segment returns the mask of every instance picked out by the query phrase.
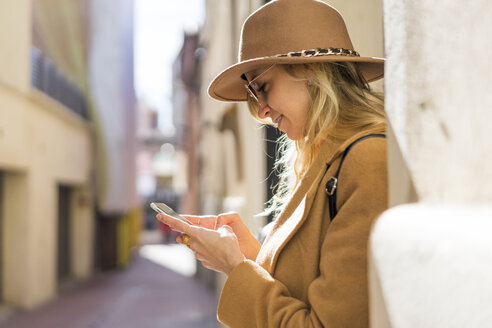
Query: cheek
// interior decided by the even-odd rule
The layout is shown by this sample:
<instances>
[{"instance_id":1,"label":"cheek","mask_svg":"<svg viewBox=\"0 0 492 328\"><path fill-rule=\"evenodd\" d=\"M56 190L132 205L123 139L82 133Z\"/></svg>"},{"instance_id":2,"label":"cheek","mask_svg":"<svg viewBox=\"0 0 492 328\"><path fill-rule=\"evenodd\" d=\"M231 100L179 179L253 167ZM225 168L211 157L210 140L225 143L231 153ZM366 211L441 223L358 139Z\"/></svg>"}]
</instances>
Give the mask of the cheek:
<instances>
[{"instance_id":1,"label":"cheek","mask_svg":"<svg viewBox=\"0 0 492 328\"><path fill-rule=\"evenodd\" d=\"M287 76L286 78L275 82L274 86L270 91L268 102L272 109L277 112L284 115L287 118L286 123L290 128L295 130L296 134L302 134L307 120L309 109L311 105L311 101L308 87L304 81L294 81Z\"/></svg>"},{"instance_id":2,"label":"cheek","mask_svg":"<svg viewBox=\"0 0 492 328\"><path fill-rule=\"evenodd\" d=\"M296 124L304 126L307 121L310 108L311 104L310 96L307 89L300 88L296 94L295 93L295 98L292 103L295 111L296 120Z\"/></svg>"},{"instance_id":3,"label":"cheek","mask_svg":"<svg viewBox=\"0 0 492 328\"><path fill-rule=\"evenodd\" d=\"M297 85L289 85L283 88L279 84L279 87L272 89L269 95L269 102L271 106L275 109L276 107L280 111L293 111L306 113L310 105L310 97L309 93L307 89Z\"/></svg>"}]
</instances>

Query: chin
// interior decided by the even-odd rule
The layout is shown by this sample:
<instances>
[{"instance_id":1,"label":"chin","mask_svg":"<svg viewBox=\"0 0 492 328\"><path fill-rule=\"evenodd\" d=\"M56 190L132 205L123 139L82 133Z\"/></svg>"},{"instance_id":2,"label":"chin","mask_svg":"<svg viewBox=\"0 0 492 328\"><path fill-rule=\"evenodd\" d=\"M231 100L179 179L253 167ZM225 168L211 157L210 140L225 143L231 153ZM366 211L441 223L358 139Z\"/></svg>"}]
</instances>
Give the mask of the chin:
<instances>
[{"instance_id":1,"label":"chin","mask_svg":"<svg viewBox=\"0 0 492 328\"><path fill-rule=\"evenodd\" d=\"M300 130L298 129L293 131L288 129L285 131L281 131L285 133L290 140L296 141L302 139L303 139L306 137L306 133L302 130Z\"/></svg>"},{"instance_id":2,"label":"chin","mask_svg":"<svg viewBox=\"0 0 492 328\"><path fill-rule=\"evenodd\" d=\"M298 140L302 138L302 135L297 134L293 133L286 132L288 138L294 141Z\"/></svg>"}]
</instances>

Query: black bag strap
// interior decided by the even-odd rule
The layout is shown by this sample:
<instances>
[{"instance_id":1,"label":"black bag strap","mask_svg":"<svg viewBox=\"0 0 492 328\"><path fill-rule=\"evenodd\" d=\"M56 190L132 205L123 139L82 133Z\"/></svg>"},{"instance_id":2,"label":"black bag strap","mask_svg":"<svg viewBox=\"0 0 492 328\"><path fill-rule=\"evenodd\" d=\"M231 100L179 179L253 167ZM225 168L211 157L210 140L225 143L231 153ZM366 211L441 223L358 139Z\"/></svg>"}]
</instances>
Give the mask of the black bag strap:
<instances>
[{"instance_id":1,"label":"black bag strap","mask_svg":"<svg viewBox=\"0 0 492 328\"><path fill-rule=\"evenodd\" d=\"M359 142L369 138L378 137L383 138L387 137L383 134L370 134L357 139L350 144L345 150L342 155L342 157L335 175L328 180L325 187L325 190L328 196L329 204L330 217L330 221L334 221L333 220L337 214L336 203L338 177L344 160L350 150L353 146ZM329 165L327 168L328 169Z\"/></svg>"}]
</instances>

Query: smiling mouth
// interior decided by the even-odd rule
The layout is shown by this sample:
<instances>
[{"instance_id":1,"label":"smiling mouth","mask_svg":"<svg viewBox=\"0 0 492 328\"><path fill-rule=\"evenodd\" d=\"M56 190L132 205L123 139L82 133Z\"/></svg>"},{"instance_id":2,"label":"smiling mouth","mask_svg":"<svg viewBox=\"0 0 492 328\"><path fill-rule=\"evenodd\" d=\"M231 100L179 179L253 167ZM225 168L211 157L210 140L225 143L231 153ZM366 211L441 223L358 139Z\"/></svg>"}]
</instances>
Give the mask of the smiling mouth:
<instances>
[{"instance_id":1,"label":"smiling mouth","mask_svg":"<svg viewBox=\"0 0 492 328\"><path fill-rule=\"evenodd\" d=\"M278 125L281 120L283 116L284 115L278 115L280 116L276 118L274 122L274 123Z\"/></svg>"}]
</instances>

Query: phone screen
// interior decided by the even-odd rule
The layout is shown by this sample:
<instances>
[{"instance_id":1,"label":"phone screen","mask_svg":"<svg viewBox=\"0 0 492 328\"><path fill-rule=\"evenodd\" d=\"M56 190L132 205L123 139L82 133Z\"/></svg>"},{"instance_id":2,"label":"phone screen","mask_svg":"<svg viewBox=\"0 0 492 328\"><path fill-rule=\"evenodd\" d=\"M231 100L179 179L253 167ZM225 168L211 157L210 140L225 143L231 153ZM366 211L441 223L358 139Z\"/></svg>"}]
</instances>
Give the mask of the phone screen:
<instances>
[{"instance_id":1,"label":"phone screen","mask_svg":"<svg viewBox=\"0 0 492 328\"><path fill-rule=\"evenodd\" d=\"M193 224L192 223L177 213L171 208L165 204L163 203L154 203L154 202L150 204L150 205L152 209L159 213L163 213L167 215L182 221L189 224Z\"/></svg>"}]
</instances>

